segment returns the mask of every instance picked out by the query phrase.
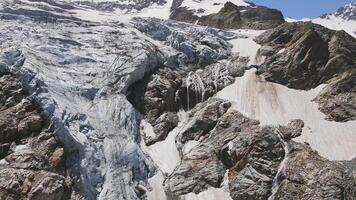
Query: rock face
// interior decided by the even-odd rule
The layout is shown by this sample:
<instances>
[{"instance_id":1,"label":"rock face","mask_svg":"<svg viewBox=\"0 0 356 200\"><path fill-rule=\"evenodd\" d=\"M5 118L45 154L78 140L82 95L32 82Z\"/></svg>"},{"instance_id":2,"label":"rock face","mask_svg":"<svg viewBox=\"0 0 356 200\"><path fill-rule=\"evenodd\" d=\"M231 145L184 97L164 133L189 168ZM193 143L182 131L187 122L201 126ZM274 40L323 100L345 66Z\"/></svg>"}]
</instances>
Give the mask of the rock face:
<instances>
[{"instance_id":1,"label":"rock face","mask_svg":"<svg viewBox=\"0 0 356 200\"><path fill-rule=\"evenodd\" d=\"M263 75L268 80L282 84L292 88L301 89L310 89L316 87L321 84L332 82L324 92L317 98L320 103L320 110L324 112L330 119L338 121L346 121L355 119L355 108L350 105L355 103L355 71L356 61L354 56L356 53L356 40L345 32L341 31L331 31L321 26L310 23L299 22L301 23L287 23L267 32L256 39L257 42L263 45L259 52L259 56L265 58L263 63L258 70L258 73Z\"/></svg>"},{"instance_id":2,"label":"rock face","mask_svg":"<svg viewBox=\"0 0 356 200\"><path fill-rule=\"evenodd\" d=\"M224 6L218 13L205 16L202 16L197 23L206 26L210 26L225 29L250 29L263 30L276 27L284 22L284 18L281 12L277 10L264 7L260 6L248 7L241 7L237 6L230 2L226 2Z\"/></svg>"},{"instance_id":3,"label":"rock face","mask_svg":"<svg viewBox=\"0 0 356 200\"><path fill-rule=\"evenodd\" d=\"M174 10L169 18L171 19L193 23L197 22L196 23L201 25L214 27L224 29L250 29L263 30L276 27L284 22L284 18L281 12L277 10L268 8L267 7L251 5L252 6L239 6L234 4L230 2L226 2L221 10L217 13L206 15L200 17L196 15L190 10L184 7L179 7Z\"/></svg>"},{"instance_id":4,"label":"rock face","mask_svg":"<svg viewBox=\"0 0 356 200\"><path fill-rule=\"evenodd\" d=\"M283 179L280 184L280 188L276 194L275 199L340 199L352 199L356 197L355 188L355 172L356 166L355 161L339 162L331 162L321 157L307 145L290 142L290 155L288 161L285 166L285 170ZM314 178L317 177L317 182Z\"/></svg>"},{"instance_id":5,"label":"rock face","mask_svg":"<svg viewBox=\"0 0 356 200\"><path fill-rule=\"evenodd\" d=\"M355 170L355 161L342 162L326 160L313 151L308 145L294 142L292 138L300 136L304 123L300 120L293 120L286 126L261 126L258 121L249 119L238 112L233 110L228 111L224 110L221 115L216 116L216 112L205 112L213 107L219 108L227 102L210 99L210 103L198 104L196 108L198 112L193 111L185 131L181 132L177 138L178 142L183 144L191 140L200 141L192 149L182 154L182 161L164 182L167 193L173 198L189 193L199 193L211 187L219 188L222 184L225 172L228 172L228 183L231 198L236 200L245 199L301 199L316 198L351 199L355 197L354 182L356 178L353 174ZM204 127L204 123L214 125L204 130L204 134L198 129L193 133L194 127ZM219 119L212 124L211 119L216 119ZM315 175L321 171L323 171L323 175ZM187 135L196 135L188 138Z\"/></svg>"},{"instance_id":6,"label":"rock face","mask_svg":"<svg viewBox=\"0 0 356 200\"><path fill-rule=\"evenodd\" d=\"M186 196L215 197L217 191L225 194L223 199L355 199L355 161L330 161L321 157L306 144L297 143L293 139L301 135L304 124L303 120L293 120L287 125L261 125L259 121L247 117L238 111L234 103L216 98L216 93L233 83L238 83L235 78L244 74L258 46L251 40L257 31L230 32L200 25L216 26L224 29L237 28L265 29L274 27L283 22L280 12L242 2L237 7L228 2L220 12L203 15L182 7L184 1L174 1L171 10L185 21L193 22L197 24L151 18L133 18L128 22L129 15L123 14L123 21L109 11L120 9L143 9L155 4L166 5L164 1L104 2L93 1L89 2L64 3L51 0L1 0L0 8L0 199L47 199L51 200L82 199L128 200L144 199L153 200L182 199ZM324 83L329 84L317 98L321 110L334 120L345 121L355 119L354 86L354 41L344 33L331 31L315 25L301 24L284 24L260 36L257 40L262 46L259 57L264 61L258 70L269 80L300 89L309 89ZM191 13L186 15L178 13L181 8ZM253 49L244 48L246 43L253 45Z\"/></svg>"},{"instance_id":7,"label":"rock face","mask_svg":"<svg viewBox=\"0 0 356 200\"><path fill-rule=\"evenodd\" d=\"M65 156L63 148L60 146L58 141L50 131L43 129L45 123L41 117L39 111L26 95L22 88L21 83L12 75L9 74L0 76L0 91L1 95L0 110L0 147L0 199L39 199L60 200L71 199L72 187L71 179L65 176Z\"/></svg>"}]
</instances>

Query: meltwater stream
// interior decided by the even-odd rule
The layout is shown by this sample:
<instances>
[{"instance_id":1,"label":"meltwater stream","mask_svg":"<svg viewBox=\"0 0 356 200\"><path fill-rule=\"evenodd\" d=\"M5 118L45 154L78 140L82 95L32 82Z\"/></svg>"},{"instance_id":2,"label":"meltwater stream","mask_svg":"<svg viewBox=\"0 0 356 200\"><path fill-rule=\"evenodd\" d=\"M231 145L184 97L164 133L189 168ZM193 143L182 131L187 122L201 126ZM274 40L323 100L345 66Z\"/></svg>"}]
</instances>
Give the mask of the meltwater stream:
<instances>
[{"instance_id":1,"label":"meltwater stream","mask_svg":"<svg viewBox=\"0 0 356 200\"><path fill-rule=\"evenodd\" d=\"M281 142L285 153L284 152L284 157L281 163L280 164L276 174L273 180L272 187L272 192L268 199L269 200L274 200L275 198L275 196L278 191L280 187L282 174L284 173L285 166L288 161L290 151L289 148L288 144L283 138L283 137L280 132L277 128L274 128L274 132L278 137L280 141Z\"/></svg>"}]
</instances>

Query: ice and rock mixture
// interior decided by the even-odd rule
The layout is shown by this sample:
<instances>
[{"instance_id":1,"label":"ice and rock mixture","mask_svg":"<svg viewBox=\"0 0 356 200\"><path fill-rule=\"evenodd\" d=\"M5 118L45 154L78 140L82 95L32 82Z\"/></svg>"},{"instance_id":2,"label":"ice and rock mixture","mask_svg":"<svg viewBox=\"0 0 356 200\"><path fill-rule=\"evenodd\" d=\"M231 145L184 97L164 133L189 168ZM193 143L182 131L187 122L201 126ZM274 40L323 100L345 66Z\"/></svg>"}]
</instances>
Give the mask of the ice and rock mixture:
<instances>
[{"instance_id":1,"label":"ice and rock mixture","mask_svg":"<svg viewBox=\"0 0 356 200\"><path fill-rule=\"evenodd\" d=\"M284 18L279 11L236 0L231 2L184 1L97 1L3 0L0 6L0 199L42 199L55 200L78 199L133 200L137 199L160 200L180 199L185 200L302 199L352 199L356 197L355 182L356 158L355 89L355 64L356 40L344 32L335 31L310 23L284 23Z\"/></svg>"}]
</instances>

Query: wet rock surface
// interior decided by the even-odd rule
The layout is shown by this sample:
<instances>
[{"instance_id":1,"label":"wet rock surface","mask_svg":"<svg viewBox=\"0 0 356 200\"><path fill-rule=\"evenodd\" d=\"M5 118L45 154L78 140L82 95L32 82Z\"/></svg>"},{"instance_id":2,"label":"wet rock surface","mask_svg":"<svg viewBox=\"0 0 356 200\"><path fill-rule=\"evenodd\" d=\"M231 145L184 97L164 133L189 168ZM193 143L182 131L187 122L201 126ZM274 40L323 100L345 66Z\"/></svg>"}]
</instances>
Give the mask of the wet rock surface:
<instances>
[{"instance_id":1,"label":"wet rock surface","mask_svg":"<svg viewBox=\"0 0 356 200\"><path fill-rule=\"evenodd\" d=\"M316 87L322 84L330 83L327 87L317 99L319 103L320 110L326 114L328 119L339 121L347 121L355 119L355 108L350 104L355 104L355 71L356 61L354 56L356 53L356 40L344 31L332 31L321 26L306 22L299 22L297 23L286 23L260 36L255 40L263 46L259 51L259 56L265 58L264 62L258 69L258 74L262 74L268 81L273 81L287 86L293 88L306 90Z\"/></svg>"}]
</instances>

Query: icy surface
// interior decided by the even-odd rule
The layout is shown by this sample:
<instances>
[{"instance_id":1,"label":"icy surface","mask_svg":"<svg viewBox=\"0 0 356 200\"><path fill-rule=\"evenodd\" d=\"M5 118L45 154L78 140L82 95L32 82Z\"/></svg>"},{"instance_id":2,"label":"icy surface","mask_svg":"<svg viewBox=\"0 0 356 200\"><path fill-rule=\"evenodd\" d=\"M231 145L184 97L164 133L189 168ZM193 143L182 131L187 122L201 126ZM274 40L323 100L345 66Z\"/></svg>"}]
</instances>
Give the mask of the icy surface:
<instances>
[{"instance_id":1,"label":"icy surface","mask_svg":"<svg viewBox=\"0 0 356 200\"><path fill-rule=\"evenodd\" d=\"M356 143L356 122L352 121L343 123L334 122L325 120L325 115L318 110L318 104L312 101L323 88L324 86L322 85L312 90L306 91L290 89L281 85L265 81L260 77L255 74L256 69L252 69L245 72L245 76L237 78L234 84L227 87L216 95L220 98L234 102L232 108L237 110L252 118L260 120L262 124L286 124L293 119L302 119L305 123L305 127L301 136L295 140L309 143L313 149L317 150L322 156L332 160L348 160L356 157L356 149L354 144Z\"/></svg>"},{"instance_id":2,"label":"icy surface","mask_svg":"<svg viewBox=\"0 0 356 200\"><path fill-rule=\"evenodd\" d=\"M148 181L152 190L147 193L147 199L150 200L167 200L163 185L162 185L165 178L161 171L158 171L156 175L155 175L151 178Z\"/></svg>"}]
</instances>

